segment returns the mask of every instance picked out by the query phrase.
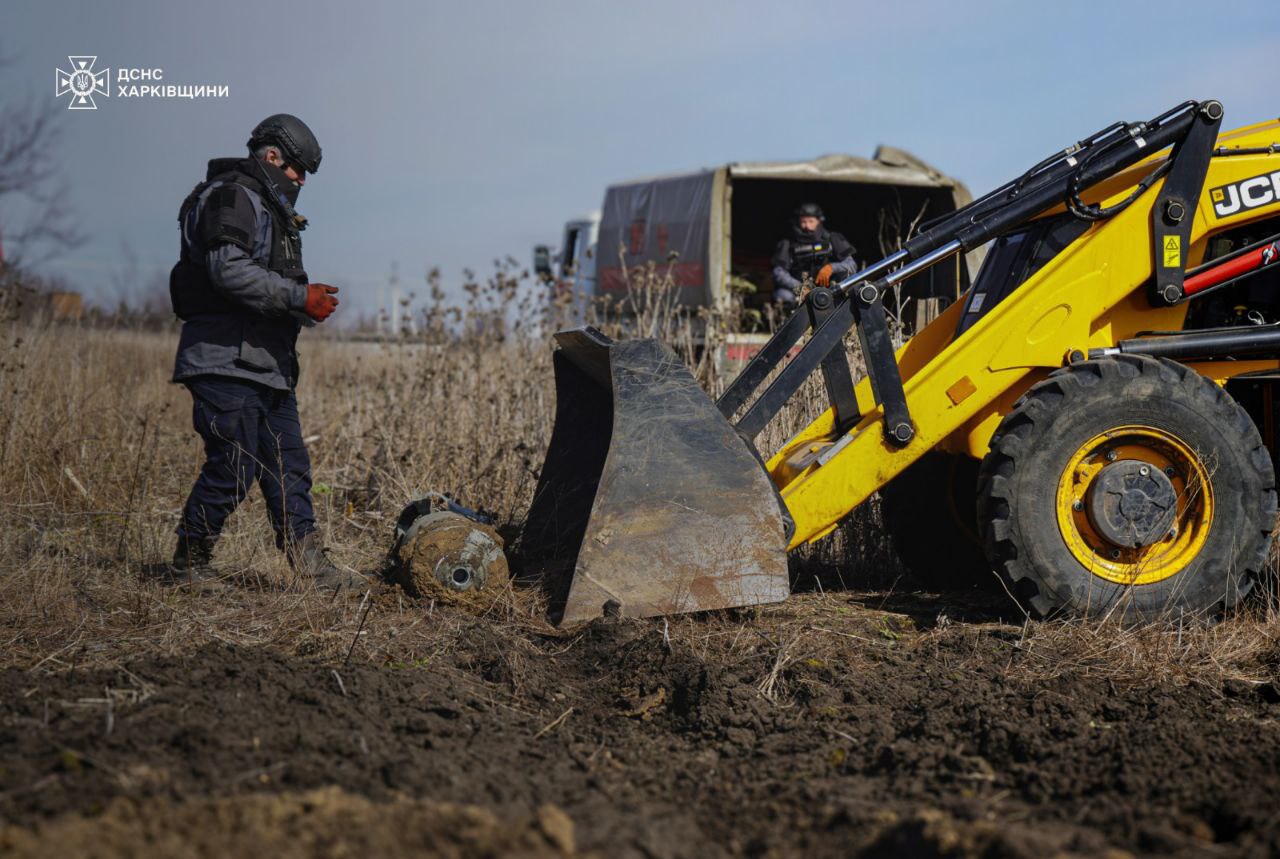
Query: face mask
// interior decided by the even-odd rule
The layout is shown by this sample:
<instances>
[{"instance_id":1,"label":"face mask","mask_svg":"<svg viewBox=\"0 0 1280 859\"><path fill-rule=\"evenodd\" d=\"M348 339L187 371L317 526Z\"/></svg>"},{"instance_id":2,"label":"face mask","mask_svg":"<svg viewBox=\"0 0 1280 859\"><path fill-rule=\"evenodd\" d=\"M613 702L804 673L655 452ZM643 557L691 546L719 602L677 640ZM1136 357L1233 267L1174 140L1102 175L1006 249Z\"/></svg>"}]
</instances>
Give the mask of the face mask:
<instances>
[{"instance_id":1,"label":"face mask","mask_svg":"<svg viewBox=\"0 0 1280 859\"><path fill-rule=\"evenodd\" d=\"M808 242L812 242L817 239L822 229L820 224L819 229L812 231L804 230L797 224L793 222L793 233L794 237L797 241Z\"/></svg>"},{"instance_id":2,"label":"face mask","mask_svg":"<svg viewBox=\"0 0 1280 859\"><path fill-rule=\"evenodd\" d=\"M287 199L291 207L295 205L302 186L290 179L282 168L259 160L260 165L270 183L274 185Z\"/></svg>"},{"instance_id":3,"label":"face mask","mask_svg":"<svg viewBox=\"0 0 1280 859\"><path fill-rule=\"evenodd\" d=\"M286 218L298 232L307 228L307 219L296 212L294 208L302 186L290 179L282 168L270 164L258 158L250 158L258 171L258 175L265 181L269 188L273 188L280 198L278 202L285 212Z\"/></svg>"}]
</instances>

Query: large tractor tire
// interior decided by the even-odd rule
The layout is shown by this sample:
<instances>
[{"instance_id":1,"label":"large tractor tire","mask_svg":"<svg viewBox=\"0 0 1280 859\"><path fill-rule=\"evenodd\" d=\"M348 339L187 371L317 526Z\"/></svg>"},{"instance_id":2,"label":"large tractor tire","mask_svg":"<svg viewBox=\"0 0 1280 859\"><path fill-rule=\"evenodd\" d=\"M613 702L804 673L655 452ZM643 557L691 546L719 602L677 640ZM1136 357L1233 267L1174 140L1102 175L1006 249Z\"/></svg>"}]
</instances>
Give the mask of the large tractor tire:
<instances>
[{"instance_id":1,"label":"large tractor tire","mask_svg":"<svg viewBox=\"0 0 1280 859\"><path fill-rule=\"evenodd\" d=\"M1185 615L1213 616L1234 606L1252 587L1264 565L1276 516L1275 472L1268 453L1247 413L1219 386L1179 363L1139 356L1120 356L1070 365L1030 388L1000 425L980 469L978 514L988 555L1016 599L1039 617L1062 613L1120 616L1130 622Z\"/></svg>"},{"instance_id":2,"label":"large tractor tire","mask_svg":"<svg viewBox=\"0 0 1280 859\"><path fill-rule=\"evenodd\" d=\"M914 580L929 589L957 590L995 581L984 552L976 516L976 491L979 463L970 457L942 452L931 452L924 455L880 491L882 518L899 558Z\"/></svg>"}]
</instances>

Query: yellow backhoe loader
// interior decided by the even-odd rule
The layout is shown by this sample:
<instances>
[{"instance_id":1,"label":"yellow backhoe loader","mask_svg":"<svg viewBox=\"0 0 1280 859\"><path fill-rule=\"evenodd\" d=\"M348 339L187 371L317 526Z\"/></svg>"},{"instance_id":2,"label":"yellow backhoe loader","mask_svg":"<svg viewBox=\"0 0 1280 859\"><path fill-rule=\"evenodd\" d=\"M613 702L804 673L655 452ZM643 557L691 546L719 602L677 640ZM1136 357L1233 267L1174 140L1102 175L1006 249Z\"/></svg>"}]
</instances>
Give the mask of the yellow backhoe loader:
<instances>
[{"instance_id":1,"label":"yellow backhoe loader","mask_svg":"<svg viewBox=\"0 0 1280 859\"><path fill-rule=\"evenodd\" d=\"M832 531L844 516L879 490L888 527L908 536L901 555L920 575L941 584L992 569L1022 606L1037 614L1113 612L1134 619L1173 613L1211 614L1231 608L1253 587L1264 568L1276 515L1273 385L1280 371L1280 120L1220 133L1223 109L1218 101L1189 101L1147 122L1113 124L1042 161L1021 176L921 230L901 250L827 289L815 289L715 403L668 348L653 340L614 341L587 327L556 334L557 420L518 551L526 567L543 571L559 621L569 624L611 613L644 616L774 602L789 595L787 553ZM895 351L881 301L887 290L926 268L990 243L984 265L965 297ZM754 441L811 374L821 371L831 408L765 460ZM842 339L854 326L868 377L854 384Z\"/></svg>"}]
</instances>

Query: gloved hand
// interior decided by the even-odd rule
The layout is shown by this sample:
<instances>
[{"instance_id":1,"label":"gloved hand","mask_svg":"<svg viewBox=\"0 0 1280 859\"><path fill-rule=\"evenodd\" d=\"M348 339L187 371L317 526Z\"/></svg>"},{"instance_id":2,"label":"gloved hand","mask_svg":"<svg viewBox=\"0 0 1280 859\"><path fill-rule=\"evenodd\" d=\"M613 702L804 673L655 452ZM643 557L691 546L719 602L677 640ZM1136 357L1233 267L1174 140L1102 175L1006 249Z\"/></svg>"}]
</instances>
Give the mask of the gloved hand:
<instances>
[{"instance_id":1,"label":"gloved hand","mask_svg":"<svg viewBox=\"0 0 1280 859\"><path fill-rule=\"evenodd\" d=\"M340 290L336 287L320 283L307 284L307 297L304 308L305 314L317 322L323 322L332 314L339 303L338 299L333 296Z\"/></svg>"},{"instance_id":2,"label":"gloved hand","mask_svg":"<svg viewBox=\"0 0 1280 859\"><path fill-rule=\"evenodd\" d=\"M821 287L826 287L829 285L833 270L831 264L826 264L819 270L814 279L816 284Z\"/></svg>"}]
</instances>

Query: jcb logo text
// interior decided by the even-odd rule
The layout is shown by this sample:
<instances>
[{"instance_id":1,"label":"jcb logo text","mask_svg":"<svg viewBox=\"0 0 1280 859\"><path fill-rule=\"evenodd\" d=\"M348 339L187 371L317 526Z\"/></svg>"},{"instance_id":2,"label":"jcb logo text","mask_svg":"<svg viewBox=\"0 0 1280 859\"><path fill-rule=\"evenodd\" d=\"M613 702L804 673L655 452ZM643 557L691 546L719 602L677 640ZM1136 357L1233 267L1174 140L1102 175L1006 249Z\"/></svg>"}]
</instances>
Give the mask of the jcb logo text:
<instances>
[{"instance_id":1,"label":"jcb logo text","mask_svg":"<svg viewBox=\"0 0 1280 859\"><path fill-rule=\"evenodd\" d=\"M1220 218L1224 218L1244 210L1248 210L1273 203L1280 199L1280 170L1270 173L1242 180L1232 184L1211 189L1210 196L1215 214Z\"/></svg>"}]
</instances>

